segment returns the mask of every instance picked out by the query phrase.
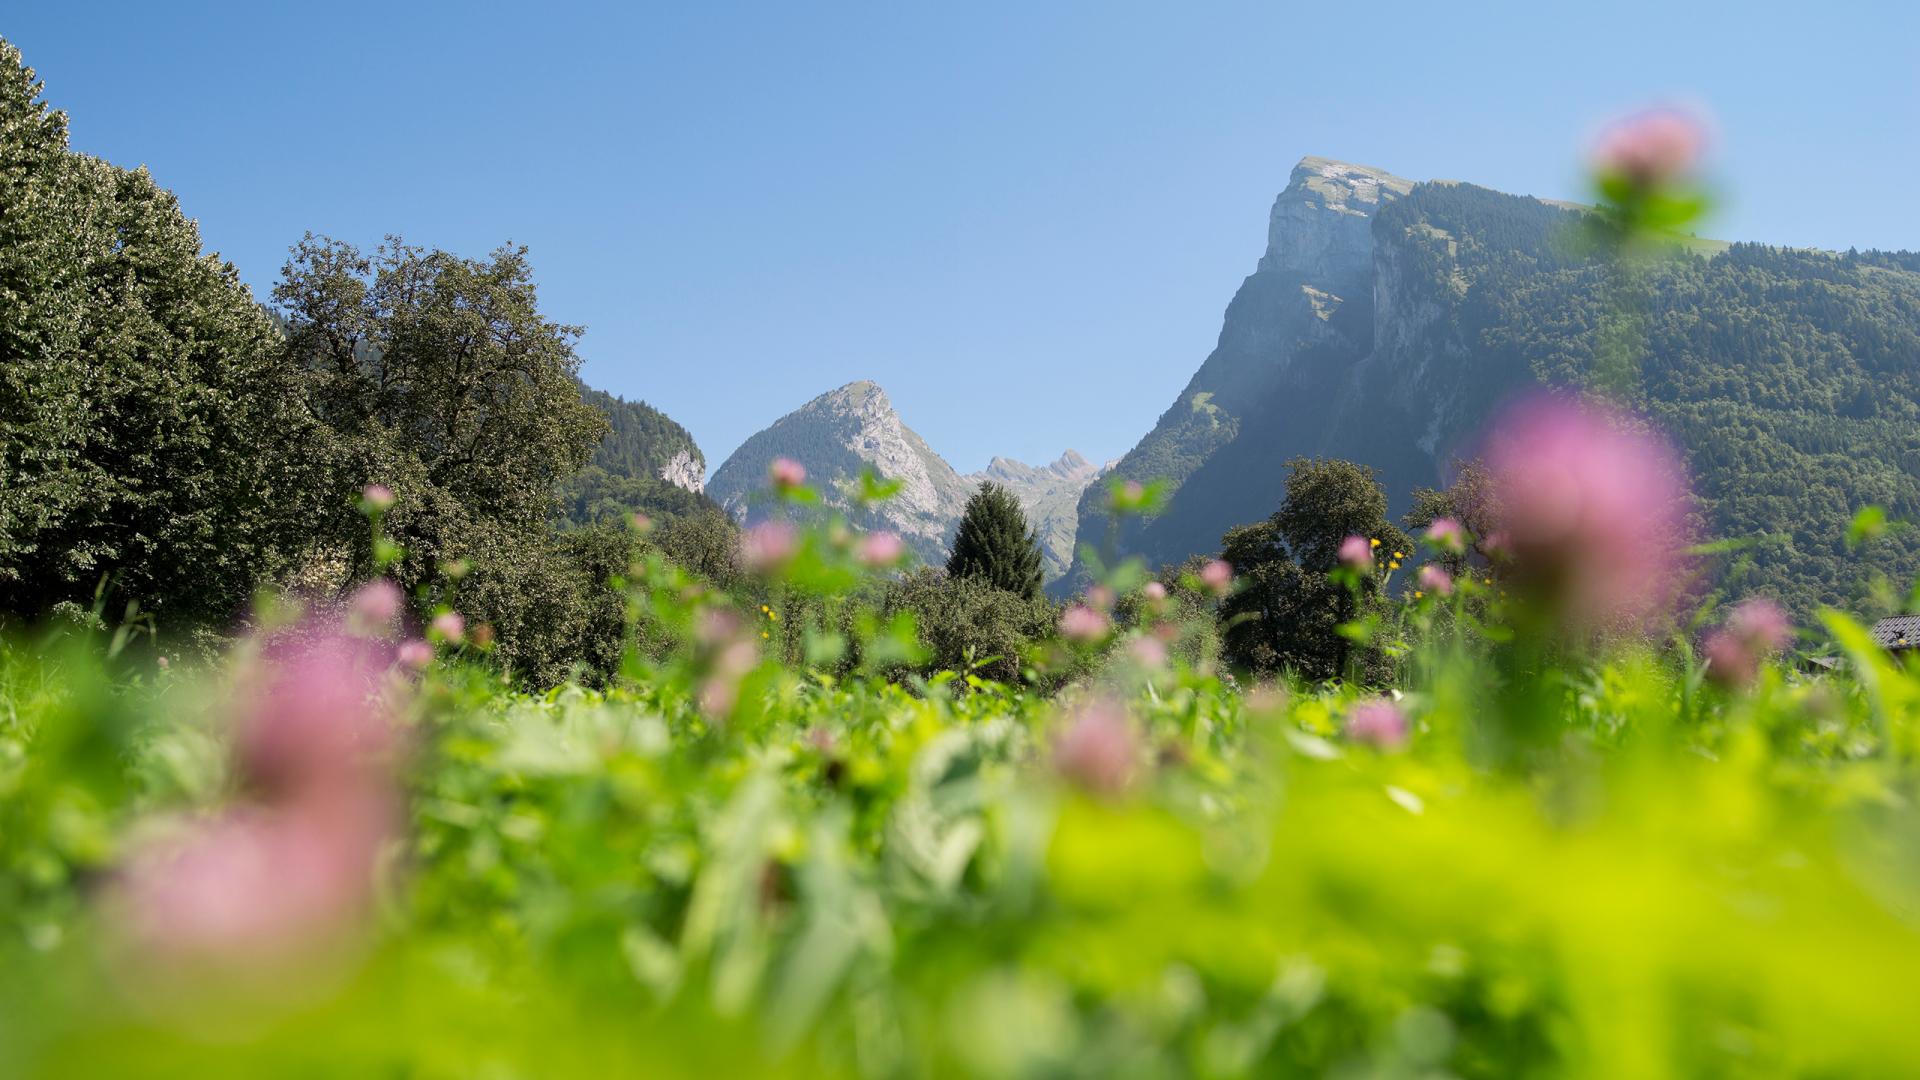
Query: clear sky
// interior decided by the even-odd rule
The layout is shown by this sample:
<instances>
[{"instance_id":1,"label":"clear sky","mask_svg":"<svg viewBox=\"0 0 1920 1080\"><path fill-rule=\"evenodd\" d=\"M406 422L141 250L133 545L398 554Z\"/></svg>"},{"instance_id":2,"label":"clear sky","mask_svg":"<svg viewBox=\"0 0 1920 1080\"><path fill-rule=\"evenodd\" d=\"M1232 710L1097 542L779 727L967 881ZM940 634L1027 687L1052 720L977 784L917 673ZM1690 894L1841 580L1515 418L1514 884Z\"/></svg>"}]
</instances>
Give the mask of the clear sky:
<instances>
[{"instance_id":1,"label":"clear sky","mask_svg":"<svg viewBox=\"0 0 1920 1080\"><path fill-rule=\"evenodd\" d=\"M588 328L580 347L589 383L655 404L690 428L714 466L747 436L818 393L859 377L880 381L908 422L964 472L999 454L1044 462L1070 445L1097 459L1120 455L1149 428L1212 347L1226 303L1263 248L1266 210L1296 160L1309 153L1550 197L1579 197L1581 148L1596 125L1618 112L1675 98L1707 106L1717 119L1724 203L1709 233L1790 245L1920 249L1920 3L1523 4L1011 2L487 4L0 1L0 32L21 47L71 121L75 147L130 167L146 163L263 297L291 245L307 229L370 246L386 233L474 255L509 240L529 245L548 314Z\"/></svg>"}]
</instances>

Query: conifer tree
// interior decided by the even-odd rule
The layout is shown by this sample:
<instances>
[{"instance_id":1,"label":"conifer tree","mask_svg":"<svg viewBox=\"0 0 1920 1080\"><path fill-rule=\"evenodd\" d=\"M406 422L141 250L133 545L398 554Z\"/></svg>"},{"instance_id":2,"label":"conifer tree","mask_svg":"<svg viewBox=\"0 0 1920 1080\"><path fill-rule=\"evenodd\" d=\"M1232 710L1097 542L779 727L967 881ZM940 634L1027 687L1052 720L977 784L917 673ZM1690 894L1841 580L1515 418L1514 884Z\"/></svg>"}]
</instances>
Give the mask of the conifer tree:
<instances>
[{"instance_id":1,"label":"conifer tree","mask_svg":"<svg viewBox=\"0 0 1920 1080\"><path fill-rule=\"evenodd\" d=\"M947 569L954 578L978 578L997 588L1023 596L1038 596L1042 586L1041 556L1037 534L1030 528L1024 511L1011 491L993 482L984 482L967 503L957 531Z\"/></svg>"}]
</instances>

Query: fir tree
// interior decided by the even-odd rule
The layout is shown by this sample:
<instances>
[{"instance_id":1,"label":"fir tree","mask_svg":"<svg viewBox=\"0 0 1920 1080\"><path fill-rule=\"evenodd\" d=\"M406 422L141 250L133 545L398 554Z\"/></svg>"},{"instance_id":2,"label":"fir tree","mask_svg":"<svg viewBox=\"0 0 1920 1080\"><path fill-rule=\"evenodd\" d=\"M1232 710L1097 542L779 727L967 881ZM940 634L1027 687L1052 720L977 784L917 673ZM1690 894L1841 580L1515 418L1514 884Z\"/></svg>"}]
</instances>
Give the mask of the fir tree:
<instances>
[{"instance_id":1,"label":"fir tree","mask_svg":"<svg viewBox=\"0 0 1920 1080\"><path fill-rule=\"evenodd\" d=\"M983 482L978 492L969 499L958 527L947 569L953 578L978 578L997 588L1023 596L1038 596L1042 585L1041 556L1037 534L1031 528L1017 499L1008 489L991 482Z\"/></svg>"}]
</instances>

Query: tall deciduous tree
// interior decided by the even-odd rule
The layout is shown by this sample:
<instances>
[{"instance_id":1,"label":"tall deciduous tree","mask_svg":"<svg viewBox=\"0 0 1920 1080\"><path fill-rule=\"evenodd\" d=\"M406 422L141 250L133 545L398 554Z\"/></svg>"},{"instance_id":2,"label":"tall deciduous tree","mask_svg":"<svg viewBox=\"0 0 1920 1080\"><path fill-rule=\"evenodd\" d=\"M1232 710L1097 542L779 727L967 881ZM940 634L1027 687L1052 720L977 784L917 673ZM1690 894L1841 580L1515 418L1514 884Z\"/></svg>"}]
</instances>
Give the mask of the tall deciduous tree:
<instances>
[{"instance_id":1,"label":"tall deciduous tree","mask_svg":"<svg viewBox=\"0 0 1920 1080\"><path fill-rule=\"evenodd\" d=\"M129 171L69 150L65 117L41 100L42 87L15 47L0 39L0 614L31 617L62 603L87 604L101 584L110 585L113 604L136 599L166 626L225 620L235 614L257 582L277 569L299 518L297 494L310 480L293 449L308 441L296 371L286 365L275 326L227 264L202 252L196 226L144 170Z\"/></svg>"},{"instance_id":2,"label":"tall deciduous tree","mask_svg":"<svg viewBox=\"0 0 1920 1080\"><path fill-rule=\"evenodd\" d=\"M556 484L582 467L609 427L604 416L581 399L574 344L580 329L551 322L540 313L525 248L508 246L480 261L413 247L392 236L369 257L348 243L309 236L295 246L273 295L288 324L287 353L308 375L308 401L326 430L332 488L321 501L332 510L317 538L365 554L364 529L351 508L359 485L377 481L394 490L398 500L388 520L390 533L407 551L398 573L404 585L434 589L451 586L442 570L453 559L470 564L474 576L460 587L491 610L468 612L500 624L504 658L525 670L550 669L559 658L546 655L557 633L534 633L525 598L568 592L574 571L547 524L556 507Z\"/></svg>"},{"instance_id":3,"label":"tall deciduous tree","mask_svg":"<svg viewBox=\"0 0 1920 1080\"><path fill-rule=\"evenodd\" d=\"M948 564L949 575L956 578L978 578L997 588L1023 596L1038 596L1042 585L1041 555L1037 536L1030 527L1022 507L1011 491L993 482L984 482L968 502L957 530Z\"/></svg>"}]
</instances>

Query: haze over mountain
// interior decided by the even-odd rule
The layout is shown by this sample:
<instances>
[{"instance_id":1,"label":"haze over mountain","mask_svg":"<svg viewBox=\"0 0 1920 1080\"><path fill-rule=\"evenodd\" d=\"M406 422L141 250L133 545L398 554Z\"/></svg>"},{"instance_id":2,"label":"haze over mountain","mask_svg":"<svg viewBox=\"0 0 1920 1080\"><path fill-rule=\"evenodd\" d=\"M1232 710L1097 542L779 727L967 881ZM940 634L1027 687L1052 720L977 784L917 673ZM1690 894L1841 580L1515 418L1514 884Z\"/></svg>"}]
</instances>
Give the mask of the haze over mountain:
<instances>
[{"instance_id":1,"label":"haze over mountain","mask_svg":"<svg viewBox=\"0 0 1920 1080\"><path fill-rule=\"evenodd\" d=\"M1039 467L997 456L983 472L963 476L904 422L879 385L863 379L823 394L748 439L715 472L706 492L743 524L763 517L769 465L777 457L790 457L807 467L809 484L820 490L826 504L847 514L863 527L892 529L903 537L923 563L942 564L967 500L984 480L1003 484L1019 498L1041 542L1046 576L1055 577L1069 566L1079 495L1102 470L1071 449L1054 462ZM874 509L860 510L845 493L866 466L903 486L896 496Z\"/></svg>"},{"instance_id":2,"label":"haze over mountain","mask_svg":"<svg viewBox=\"0 0 1920 1080\"><path fill-rule=\"evenodd\" d=\"M1503 401L1532 387L1586 387L1596 382L1595 329L1636 309L1646 347L1618 391L1668 431L1689 455L1705 534L1717 538L1773 537L1753 551L1750 580L1800 607L1844 600L1858 578L1842 539L1852 511L1871 502L1906 516L1920 509L1920 254L1800 252L1753 245L1694 244L1646 264L1622 302L1608 267L1573 241L1580 210L1453 182L1415 183L1376 169L1311 157L1301 161L1270 212L1266 250L1228 306L1217 346L1152 430L1114 468L1120 477L1171 480L1174 494L1157 518L1127 522L1119 546L1157 565L1216 550L1225 529L1264 518L1281 502L1289 458L1335 456L1374 465L1398 511L1416 486L1440 484L1457 456L1471 454L1486 421ZM1089 491L1079 506L1079 541L1098 542L1108 533L1101 501ZM1903 534L1881 563L1909 575L1920 566L1920 543Z\"/></svg>"}]
</instances>

